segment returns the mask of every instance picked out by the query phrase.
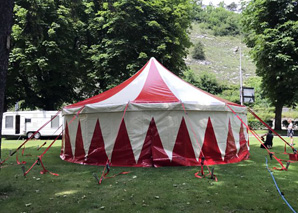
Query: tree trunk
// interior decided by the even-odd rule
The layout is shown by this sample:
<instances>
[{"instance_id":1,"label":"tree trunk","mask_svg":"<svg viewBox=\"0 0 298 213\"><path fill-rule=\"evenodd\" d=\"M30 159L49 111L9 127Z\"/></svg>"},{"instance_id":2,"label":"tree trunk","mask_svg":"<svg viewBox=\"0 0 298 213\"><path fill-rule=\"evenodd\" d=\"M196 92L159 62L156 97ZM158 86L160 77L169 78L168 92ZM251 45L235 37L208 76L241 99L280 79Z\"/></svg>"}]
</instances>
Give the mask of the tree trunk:
<instances>
[{"instance_id":1,"label":"tree trunk","mask_svg":"<svg viewBox=\"0 0 298 213\"><path fill-rule=\"evenodd\" d=\"M11 29L13 21L13 4L14 4L13 0L1 0L0 7L0 160L1 158L1 150L2 128L2 120L4 104L5 93L6 79L7 74L8 62L10 46L10 39Z\"/></svg>"},{"instance_id":2,"label":"tree trunk","mask_svg":"<svg viewBox=\"0 0 298 213\"><path fill-rule=\"evenodd\" d=\"M281 130L281 124L282 112L283 104L281 104L277 103L275 106L275 130Z\"/></svg>"}]
</instances>

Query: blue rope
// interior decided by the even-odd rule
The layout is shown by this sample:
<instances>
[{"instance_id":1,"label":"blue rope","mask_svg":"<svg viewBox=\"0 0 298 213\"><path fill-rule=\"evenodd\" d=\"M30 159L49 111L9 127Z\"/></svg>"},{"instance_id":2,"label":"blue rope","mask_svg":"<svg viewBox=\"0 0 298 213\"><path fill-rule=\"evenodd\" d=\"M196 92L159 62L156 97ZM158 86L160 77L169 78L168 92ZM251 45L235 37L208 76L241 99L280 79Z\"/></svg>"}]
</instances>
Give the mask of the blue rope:
<instances>
[{"instance_id":1,"label":"blue rope","mask_svg":"<svg viewBox=\"0 0 298 213\"><path fill-rule=\"evenodd\" d=\"M285 198L281 191L280 190L273 175L273 173L268 167L268 162L267 157L265 157L266 161L266 167L272 178L276 187L278 192L282 198L288 206L292 211L293 213L297 213L288 202Z\"/></svg>"}]
</instances>

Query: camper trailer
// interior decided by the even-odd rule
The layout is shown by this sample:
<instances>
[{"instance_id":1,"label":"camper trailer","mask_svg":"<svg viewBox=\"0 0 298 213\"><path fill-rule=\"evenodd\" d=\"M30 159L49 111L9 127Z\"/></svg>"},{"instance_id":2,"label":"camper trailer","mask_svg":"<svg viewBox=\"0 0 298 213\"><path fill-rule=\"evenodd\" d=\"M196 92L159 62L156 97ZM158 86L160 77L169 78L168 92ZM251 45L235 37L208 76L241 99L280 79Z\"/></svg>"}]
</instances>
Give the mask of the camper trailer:
<instances>
[{"instance_id":1,"label":"camper trailer","mask_svg":"<svg viewBox=\"0 0 298 213\"><path fill-rule=\"evenodd\" d=\"M3 113L2 126L2 136L7 137L11 137L16 136L14 137L24 136L29 138L39 129L47 122L51 120L57 113L59 111L17 111L13 112L7 112ZM57 130L63 122L61 112L56 117L43 128L33 136L37 139L43 136L57 136L61 133L61 129Z\"/></svg>"}]
</instances>

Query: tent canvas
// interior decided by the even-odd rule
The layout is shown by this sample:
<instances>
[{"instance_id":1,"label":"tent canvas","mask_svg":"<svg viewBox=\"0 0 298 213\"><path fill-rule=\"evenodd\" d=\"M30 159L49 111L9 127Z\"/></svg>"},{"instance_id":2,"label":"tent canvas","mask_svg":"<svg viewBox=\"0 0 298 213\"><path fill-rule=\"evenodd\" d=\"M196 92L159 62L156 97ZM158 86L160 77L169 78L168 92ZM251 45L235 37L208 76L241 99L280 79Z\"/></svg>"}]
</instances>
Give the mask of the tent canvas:
<instances>
[{"instance_id":1,"label":"tent canvas","mask_svg":"<svg viewBox=\"0 0 298 213\"><path fill-rule=\"evenodd\" d=\"M105 165L108 159L111 166L135 166L139 167L164 166L191 166L200 165L203 156L207 165L232 163L247 159L249 155L249 146L247 129L226 105L229 105L247 124L246 107L228 101L215 96L193 86L179 78L164 67L155 58L151 58L144 67L129 79L117 86L98 95L77 103L64 107L63 112L65 117L64 122L63 146L61 152L61 158L66 161L83 164L100 165ZM82 110L77 119L70 123L73 115L81 109Z\"/></svg>"}]
</instances>

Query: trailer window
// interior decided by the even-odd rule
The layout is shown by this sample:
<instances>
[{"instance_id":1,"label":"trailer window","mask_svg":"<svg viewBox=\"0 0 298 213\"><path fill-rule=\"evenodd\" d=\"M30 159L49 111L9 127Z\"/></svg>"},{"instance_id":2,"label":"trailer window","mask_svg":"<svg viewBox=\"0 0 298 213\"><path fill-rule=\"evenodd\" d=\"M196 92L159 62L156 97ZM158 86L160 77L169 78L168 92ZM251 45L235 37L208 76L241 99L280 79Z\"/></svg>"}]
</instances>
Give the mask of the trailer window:
<instances>
[{"instance_id":1,"label":"trailer window","mask_svg":"<svg viewBox=\"0 0 298 213\"><path fill-rule=\"evenodd\" d=\"M6 116L5 119L5 128L13 128L13 116Z\"/></svg>"},{"instance_id":2,"label":"trailer window","mask_svg":"<svg viewBox=\"0 0 298 213\"><path fill-rule=\"evenodd\" d=\"M51 122L51 128L58 128L59 126L59 116L56 116ZM54 116L51 116L52 119Z\"/></svg>"}]
</instances>

